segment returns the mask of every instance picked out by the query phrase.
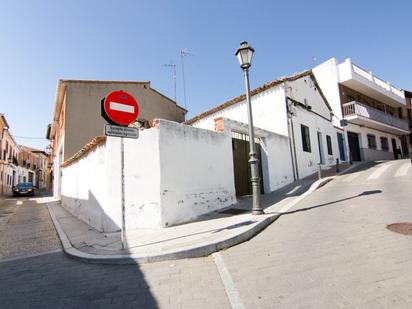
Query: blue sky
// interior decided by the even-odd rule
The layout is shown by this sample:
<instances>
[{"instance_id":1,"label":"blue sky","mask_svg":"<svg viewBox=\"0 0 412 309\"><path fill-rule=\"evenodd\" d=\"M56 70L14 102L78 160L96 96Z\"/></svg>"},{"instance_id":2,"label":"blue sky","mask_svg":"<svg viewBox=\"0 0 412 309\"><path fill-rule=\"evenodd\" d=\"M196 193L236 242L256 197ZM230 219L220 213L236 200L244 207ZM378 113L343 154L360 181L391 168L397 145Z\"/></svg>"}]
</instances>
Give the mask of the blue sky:
<instances>
[{"instance_id":1,"label":"blue sky","mask_svg":"<svg viewBox=\"0 0 412 309\"><path fill-rule=\"evenodd\" d=\"M177 97L179 105L184 105L180 53L180 49L187 48L193 53L185 59L188 118L244 92L241 72L234 53L240 42L246 40L256 49L250 74L252 87L284 75L304 70L333 57L341 61L348 58L398 87L411 90L412 49L411 30L412 1L402 1L235 1L122 1L75 0L67 1L3 1L0 5L0 112L5 113L12 133L19 143L44 148L47 144L46 140L21 138L16 136L44 138L47 124L51 121L58 79L138 80L150 80L152 87L173 98L173 84L171 71L161 65L172 62L177 65Z\"/></svg>"}]
</instances>

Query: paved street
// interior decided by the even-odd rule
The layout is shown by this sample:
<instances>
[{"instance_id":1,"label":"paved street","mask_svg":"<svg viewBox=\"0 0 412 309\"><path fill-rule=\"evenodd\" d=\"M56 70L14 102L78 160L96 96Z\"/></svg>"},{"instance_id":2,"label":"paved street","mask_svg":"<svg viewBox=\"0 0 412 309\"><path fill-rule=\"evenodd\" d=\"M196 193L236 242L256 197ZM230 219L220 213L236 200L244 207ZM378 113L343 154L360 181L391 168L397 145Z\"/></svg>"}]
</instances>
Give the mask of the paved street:
<instances>
[{"instance_id":1,"label":"paved street","mask_svg":"<svg viewBox=\"0 0 412 309\"><path fill-rule=\"evenodd\" d=\"M409 159L372 164L361 171L340 176L291 208L274 223L250 241L221 252L224 264L218 266L213 257L125 266L85 264L68 258L61 252L0 263L0 302L4 308L86 307L157 308L230 308L229 295L237 295L244 308L412 308L412 236L406 236L386 230L386 225L397 222L412 222L410 195L412 183L412 170ZM6 256L29 254L31 248L22 236L32 234L32 242L44 244L32 253L56 249L55 235L49 224L43 205L24 199L22 205L15 205L17 201L7 201L8 212L16 212L9 219L9 223L25 222L22 235L18 237L20 229L2 228L1 247ZM27 221L42 221L43 226L27 228ZM227 276L222 280L219 274L223 267L233 282L228 285Z\"/></svg>"},{"instance_id":2,"label":"paved street","mask_svg":"<svg viewBox=\"0 0 412 309\"><path fill-rule=\"evenodd\" d=\"M19 256L31 255L55 250L60 248L60 243L51 220L46 204L43 202L44 198L28 198L24 197L14 198L10 197L0 202L0 258L9 258Z\"/></svg>"},{"instance_id":3,"label":"paved street","mask_svg":"<svg viewBox=\"0 0 412 309\"><path fill-rule=\"evenodd\" d=\"M388 231L385 225L396 222L412 221L411 187L412 172L409 159L378 164L362 172L354 173L342 176L320 189L297 205L286 214L251 241L232 248L222 254L246 308L412 308L412 236L406 236Z\"/></svg>"}]
</instances>

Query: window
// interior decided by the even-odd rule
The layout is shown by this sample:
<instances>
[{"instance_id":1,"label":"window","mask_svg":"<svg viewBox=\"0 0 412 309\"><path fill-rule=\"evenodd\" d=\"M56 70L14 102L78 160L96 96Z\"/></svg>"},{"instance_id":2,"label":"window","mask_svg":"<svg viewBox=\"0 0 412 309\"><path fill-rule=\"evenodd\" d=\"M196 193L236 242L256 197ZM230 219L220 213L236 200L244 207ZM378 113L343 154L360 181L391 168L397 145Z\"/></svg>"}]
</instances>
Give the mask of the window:
<instances>
[{"instance_id":1,"label":"window","mask_svg":"<svg viewBox=\"0 0 412 309\"><path fill-rule=\"evenodd\" d=\"M368 146L368 148L372 149L376 149L377 147L376 143L376 139L375 135L369 134L367 134Z\"/></svg>"},{"instance_id":2,"label":"window","mask_svg":"<svg viewBox=\"0 0 412 309\"><path fill-rule=\"evenodd\" d=\"M327 147L328 155L333 155L332 147L331 138L329 135L326 135Z\"/></svg>"},{"instance_id":3,"label":"window","mask_svg":"<svg viewBox=\"0 0 412 309\"><path fill-rule=\"evenodd\" d=\"M33 173L31 172L29 172L28 177L28 182L33 183Z\"/></svg>"},{"instance_id":4,"label":"window","mask_svg":"<svg viewBox=\"0 0 412 309\"><path fill-rule=\"evenodd\" d=\"M303 151L307 152L311 152L311 147L310 140L309 129L307 126L303 125L301 125L302 144L303 150Z\"/></svg>"},{"instance_id":5,"label":"window","mask_svg":"<svg viewBox=\"0 0 412 309\"><path fill-rule=\"evenodd\" d=\"M383 151L389 151L388 140L388 138L384 137L380 137L381 147Z\"/></svg>"}]
</instances>

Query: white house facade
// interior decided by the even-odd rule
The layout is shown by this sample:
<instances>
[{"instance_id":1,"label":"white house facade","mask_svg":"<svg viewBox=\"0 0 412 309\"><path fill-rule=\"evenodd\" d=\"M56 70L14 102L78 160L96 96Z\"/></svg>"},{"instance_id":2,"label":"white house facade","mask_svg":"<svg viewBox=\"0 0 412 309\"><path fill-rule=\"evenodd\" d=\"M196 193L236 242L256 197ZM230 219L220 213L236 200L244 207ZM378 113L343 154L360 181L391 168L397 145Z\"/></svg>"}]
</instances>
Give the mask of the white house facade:
<instances>
[{"instance_id":1,"label":"white house facade","mask_svg":"<svg viewBox=\"0 0 412 309\"><path fill-rule=\"evenodd\" d=\"M270 82L252 90L251 97L254 125L256 129L257 144L259 144L261 149L260 158L262 170L264 192L268 193L296 180L310 175L318 171L319 165L326 170L336 163L336 159L343 158L344 147L343 143L340 151L338 135L332 121L331 109L318 84L312 72L309 70L295 75ZM247 125L247 108L244 94L197 116L185 122L195 127L215 130L216 120L222 118L231 120ZM247 130L241 133L238 128L232 126L232 139L236 139L238 133L247 134ZM270 135L277 136L276 143L268 147L269 141L268 137L271 136L270 140L276 140ZM235 147L233 147L234 161L236 161ZM237 195L243 195L238 192L239 187L236 183ZM280 175L279 171L284 171Z\"/></svg>"},{"instance_id":2,"label":"white house facade","mask_svg":"<svg viewBox=\"0 0 412 309\"><path fill-rule=\"evenodd\" d=\"M345 131L345 136L347 140L347 155L354 161L365 161L394 159L409 156L411 149L408 137L410 131L408 122L412 122L410 108L407 104L404 91L377 77L372 73L355 64L349 59L341 63L333 58L312 69L314 74L333 111L335 127Z\"/></svg>"}]
</instances>

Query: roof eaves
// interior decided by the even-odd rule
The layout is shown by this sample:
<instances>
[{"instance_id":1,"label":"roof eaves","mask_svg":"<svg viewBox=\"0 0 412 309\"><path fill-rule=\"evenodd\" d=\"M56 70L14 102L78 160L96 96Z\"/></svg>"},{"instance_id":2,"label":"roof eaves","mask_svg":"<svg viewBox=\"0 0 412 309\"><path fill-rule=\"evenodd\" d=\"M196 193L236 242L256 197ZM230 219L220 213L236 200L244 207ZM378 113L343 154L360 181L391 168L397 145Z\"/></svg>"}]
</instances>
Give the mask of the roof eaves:
<instances>
[{"instance_id":1,"label":"roof eaves","mask_svg":"<svg viewBox=\"0 0 412 309\"><path fill-rule=\"evenodd\" d=\"M1 117L5 127L8 128L9 128L9 125L3 113L0 113L0 117Z\"/></svg>"},{"instance_id":2,"label":"roof eaves","mask_svg":"<svg viewBox=\"0 0 412 309\"><path fill-rule=\"evenodd\" d=\"M178 108L182 110L186 113L188 112L188 110L184 108L177 104L177 102L165 95L161 93L152 87L150 87L150 90L154 91L155 93L160 95L161 96L174 103Z\"/></svg>"},{"instance_id":3,"label":"roof eaves","mask_svg":"<svg viewBox=\"0 0 412 309\"><path fill-rule=\"evenodd\" d=\"M69 79L65 80L66 79L61 79L60 82L65 83L83 83L102 84L127 84L146 85L150 85L150 81L126 81L102 80L73 80Z\"/></svg>"},{"instance_id":4,"label":"roof eaves","mask_svg":"<svg viewBox=\"0 0 412 309\"><path fill-rule=\"evenodd\" d=\"M318 83L315 76L312 71L311 69L310 71L310 75L316 87L316 88L319 92L329 110L332 112L332 109L327 99Z\"/></svg>"},{"instance_id":5,"label":"roof eaves","mask_svg":"<svg viewBox=\"0 0 412 309\"><path fill-rule=\"evenodd\" d=\"M106 136L98 136L94 138L81 149L71 157L64 161L61 165L61 167L65 167L79 160L80 159L92 150L102 143L106 142Z\"/></svg>"},{"instance_id":6,"label":"roof eaves","mask_svg":"<svg viewBox=\"0 0 412 309\"><path fill-rule=\"evenodd\" d=\"M266 90L281 84L287 81L293 81L305 76L312 74L311 70L305 70L305 71L289 76L284 77L271 81L260 86L250 91L252 96L256 95ZM190 125L206 117L224 109L228 107L243 101L247 97L243 94L230 100L198 115L186 121L185 124Z\"/></svg>"}]
</instances>

